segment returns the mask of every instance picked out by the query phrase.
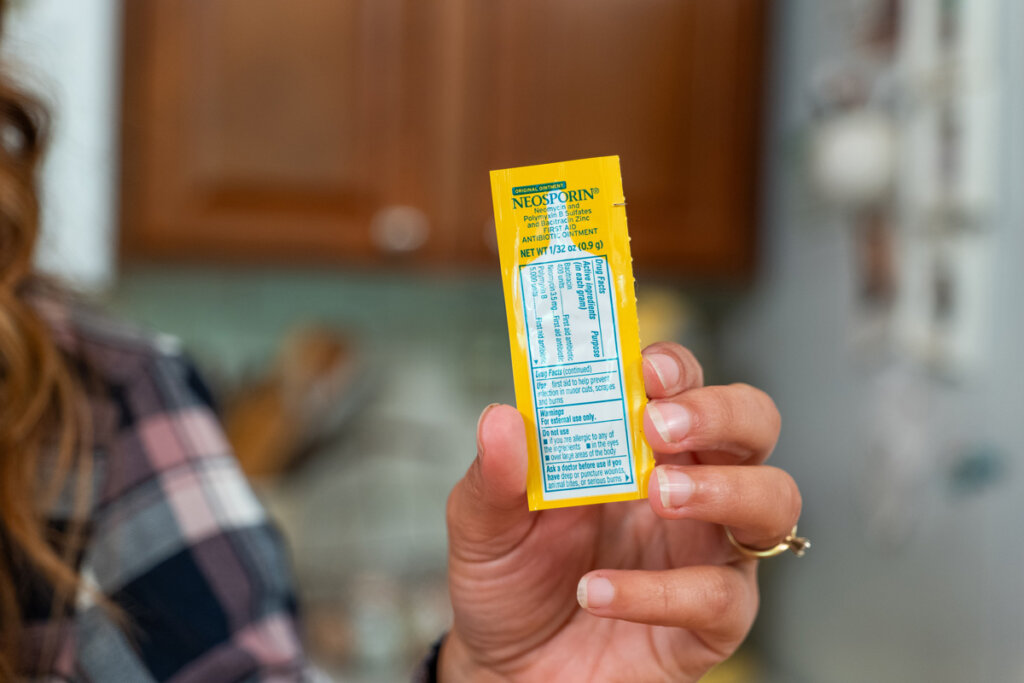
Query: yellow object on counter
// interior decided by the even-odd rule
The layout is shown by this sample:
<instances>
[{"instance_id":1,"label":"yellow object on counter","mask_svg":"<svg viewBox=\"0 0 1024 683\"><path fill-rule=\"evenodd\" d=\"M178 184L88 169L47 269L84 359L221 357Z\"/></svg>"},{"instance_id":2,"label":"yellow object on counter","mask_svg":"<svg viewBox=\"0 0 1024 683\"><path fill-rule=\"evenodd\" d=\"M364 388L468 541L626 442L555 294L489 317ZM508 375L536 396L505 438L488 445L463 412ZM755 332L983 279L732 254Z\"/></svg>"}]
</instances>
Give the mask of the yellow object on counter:
<instances>
[{"instance_id":1,"label":"yellow object on counter","mask_svg":"<svg viewBox=\"0 0 1024 683\"><path fill-rule=\"evenodd\" d=\"M507 313L517 404L526 424L529 457L528 498L532 510L644 498L654 460L641 428L645 400L633 276L619 159L612 156L492 171L491 186Z\"/></svg>"}]
</instances>

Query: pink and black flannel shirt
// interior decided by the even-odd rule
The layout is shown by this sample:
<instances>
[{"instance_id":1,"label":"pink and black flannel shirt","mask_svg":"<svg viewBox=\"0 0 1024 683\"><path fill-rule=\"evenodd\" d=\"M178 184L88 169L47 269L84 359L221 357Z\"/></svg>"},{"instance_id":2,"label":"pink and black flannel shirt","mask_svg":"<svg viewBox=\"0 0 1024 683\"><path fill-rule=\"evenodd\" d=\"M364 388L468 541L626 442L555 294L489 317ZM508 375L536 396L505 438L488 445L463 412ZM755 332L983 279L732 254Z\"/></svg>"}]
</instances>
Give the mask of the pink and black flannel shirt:
<instances>
[{"instance_id":1,"label":"pink and black flannel shirt","mask_svg":"<svg viewBox=\"0 0 1024 683\"><path fill-rule=\"evenodd\" d=\"M173 339L141 333L83 307L40 296L34 302L87 391L95 434L95 484L89 512L87 538L78 566L85 582L110 599L128 619L123 625L84 592L66 614L53 616L51 593L27 576L20 596L28 621L26 659L31 659L56 632L58 644L51 668L34 678L42 681L123 682L173 681L178 683L307 680L313 677L296 634L295 605L287 559L280 539L244 477L220 429L208 391ZM50 515L57 529L67 524L66 501Z\"/></svg>"}]
</instances>

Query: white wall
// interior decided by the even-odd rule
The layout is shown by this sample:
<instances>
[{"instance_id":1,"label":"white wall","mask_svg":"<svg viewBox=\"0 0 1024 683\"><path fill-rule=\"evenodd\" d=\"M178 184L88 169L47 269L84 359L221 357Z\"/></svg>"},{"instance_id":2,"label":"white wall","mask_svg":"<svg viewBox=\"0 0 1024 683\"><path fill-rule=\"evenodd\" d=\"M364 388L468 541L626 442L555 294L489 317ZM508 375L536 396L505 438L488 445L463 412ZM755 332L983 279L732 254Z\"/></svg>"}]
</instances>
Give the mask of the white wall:
<instances>
[{"instance_id":1,"label":"white wall","mask_svg":"<svg viewBox=\"0 0 1024 683\"><path fill-rule=\"evenodd\" d=\"M727 324L724 351L735 373L768 389L784 414L782 438L772 461L794 473L804 493L805 507L800 527L815 543L804 559L785 558L767 561L762 568L764 609L757 628L764 650L781 670L778 680L814 683L1024 681L1024 546L1019 542L1024 513L1024 370L1020 349L1024 335L1024 191L1024 123L1024 66L1017 34L1024 23L1024 2L1002 1L1000 169L992 228L997 239L993 327L986 344L991 372L956 385L929 379L918 397L927 447L921 455L931 462L905 493L910 531L898 542L885 542L871 529L870 487L890 483L893 475L872 456L869 439L880 389L873 366L864 363L849 343L854 317L853 252L848 231L814 211L795 156L806 123L811 70L842 43L836 10L848 0L790 0L778 4L773 109L766 174L763 272L755 292ZM1005 459L1003 477L989 488L957 495L949 468L967 449L988 447Z\"/></svg>"},{"instance_id":2,"label":"white wall","mask_svg":"<svg viewBox=\"0 0 1024 683\"><path fill-rule=\"evenodd\" d=\"M63 276L79 287L99 290L111 283L114 275L114 237L116 226L117 143L119 50L120 39L118 0L23 0L10 8L3 43L3 58L13 71L50 102L54 133L42 180L44 199L43 231L37 259L41 269Z\"/></svg>"}]
</instances>

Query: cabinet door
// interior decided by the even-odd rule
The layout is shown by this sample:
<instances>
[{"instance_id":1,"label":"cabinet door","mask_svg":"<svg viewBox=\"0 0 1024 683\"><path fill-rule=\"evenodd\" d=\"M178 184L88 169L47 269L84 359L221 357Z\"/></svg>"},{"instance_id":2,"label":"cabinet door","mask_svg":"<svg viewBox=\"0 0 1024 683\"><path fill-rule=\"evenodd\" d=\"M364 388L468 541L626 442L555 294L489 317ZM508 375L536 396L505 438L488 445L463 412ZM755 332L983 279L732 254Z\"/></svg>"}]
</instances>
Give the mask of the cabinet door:
<instances>
[{"instance_id":1,"label":"cabinet door","mask_svg":"<svg viewBox=\"0 0 1024 683\"><path fill-rule=\"evenodd\" d=\"M440 147L450 115L436 91L446 84L446 5L380 0L133 0L125 4L125 46L122 244L128 254L147 257L196 257L275 261L290 260L383 261L391 250L429 259L451 251L451 236L435 229L445 212L441 196L447 165Z\"/></svg>"},{"instance_id":2,"label":"cabinet door","mask_svg":"<svg viewBox=\"0 0 1024 683\"><path fill-rule=\"evenodd\" d=\"M740 277L750 274L754 251L756 171L767 0L495 0L468 5L468 70L465 185L469 205L463 223L472 257L482 258L488 248L479 236L489 214L486 169L612 154L620 154L634 259L639 272L663 271L678 275Z\"/></svg>"}]
</instances>

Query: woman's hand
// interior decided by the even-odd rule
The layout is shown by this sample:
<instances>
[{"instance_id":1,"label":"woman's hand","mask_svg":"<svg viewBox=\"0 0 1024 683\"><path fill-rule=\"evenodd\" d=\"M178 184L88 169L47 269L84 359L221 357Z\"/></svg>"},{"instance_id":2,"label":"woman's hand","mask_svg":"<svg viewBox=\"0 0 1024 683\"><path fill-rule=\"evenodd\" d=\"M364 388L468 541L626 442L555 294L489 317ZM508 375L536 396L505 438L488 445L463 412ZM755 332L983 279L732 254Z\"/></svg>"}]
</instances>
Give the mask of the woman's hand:
<instances>
[{"instance_id":1,"label":"woman's hand","mask_svg":"<svg viewBox=\"0 0 1024 683\"><path fill-rule=\"evenodd\" d=\"M649 500L529 512L525 495L527 459L523 421L514 407L499 405L486 408L478 426L478 457L452 491L448 502L449 576L455 623L442 648L439 668L441 681L527 680L532 681L630 681L695 680L735 650L749 631L757 610L756 562L744 558L729 544L722 525L728 525L739 542L756 547L774 546L790 532L799 515L802 499L789 474L763 464L778 440L780 417L769 396L747 385L704 387L701 367L687 349L662 342L644 350L644 377L649 401L643 428L659 462L650 482Z\"/></svg>"}]
</instances>

